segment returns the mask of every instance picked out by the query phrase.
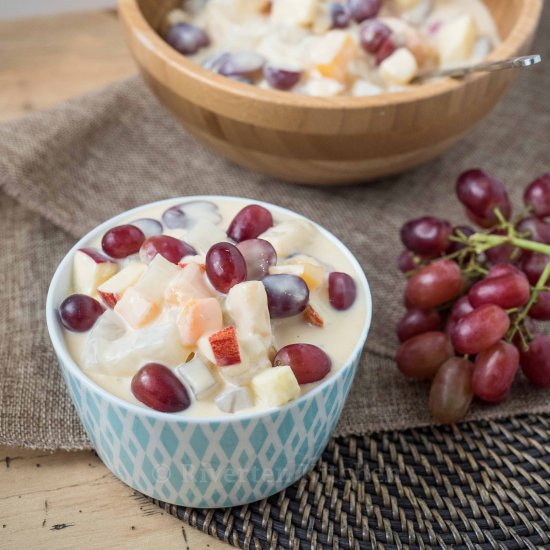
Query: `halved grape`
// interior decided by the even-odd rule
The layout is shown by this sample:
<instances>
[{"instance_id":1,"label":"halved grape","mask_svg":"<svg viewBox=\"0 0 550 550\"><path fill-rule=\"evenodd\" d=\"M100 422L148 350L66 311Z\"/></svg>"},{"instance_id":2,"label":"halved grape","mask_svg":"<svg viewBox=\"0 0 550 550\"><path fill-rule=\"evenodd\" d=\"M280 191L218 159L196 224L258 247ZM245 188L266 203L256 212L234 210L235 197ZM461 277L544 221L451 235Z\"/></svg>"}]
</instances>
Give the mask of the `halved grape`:
<instances>
[{"instance_id":1,"label":"halved grape","mask_svg":"<svg viewBox=\"0 0 550 550\"><path fill-rule=\"evenodd\" d=\"M447 335L443 332L431 331L415 336L405 341L399 348L396 358L396 362L399 369L405 376L418 380L426 380L434 377L437 371L445 361L454 355L454 351Z\"/></svg>"},{"instance_id":2,"label":"halved grape","mask_svg":"<svg viewBox=\"0 0 550 550\"><path fill-rule=\"evenodd\" d=\"M163 229L162 224L158 221L154 219L150 218L140 218L142 219L133 220L130 224L141 230L146 238L153 236L161 235L163 233Z\"/></svg>"},{"instance_id":3,"label":"halved grape","mask_svg":"<svg viewBox=\"0 0 550 550\"><path fill-rule=\"evenodd\" d=\"M227 293L233 286L246 280L247 273L246 268L246 263L242 255L234 244L222 242L213 245L209 250L206 256L206 272L209 279L214 288L220 292Z\"/></svg>"},{"instance_id":4,"label":"halved grape","mask_svg":"<svg viewBox=\"0 0 550 550\"><path fill-rule=\"evenodd\" d=\"M262 281L266 290L268 301L268 306L271 318L284 318L296 315L304 311L309 301L309 290L304 280L298 276L283 274L265 276Z\"/></svg>"},{"instance_id":5,"label":"halved grape","mask_svg":"<svg viewBox=\"0 0 550 550\"><path fill-rule=\"evenodd\" d=\"M359 23L365 20L376 16L380 10L381 6L381 0L347 0L347 4L349 8L352 18Z\"/></svg>"},{"instance_id":6,"label":"halved grape","mask_svg":"<svg viewBox=\"0 0 550 550\"><path fill-rule=\"evenodd\" d=\"M104 313L105 309L98 301L88 295L80 294L74 294L67 297L61 304L59 308L59 314L61 322L65 328L73 332L85 332L91 329L99 317Z\"/></svg>"},{"instance_id":7,"label":"halved grape","mask_svg":"<svg viewBox=\"0 0 550 550\"><path fill-rule=\"evenodd\" d=\"M527 206L531 206L535 215L539 217L546 217L550 216L550 173L546 173L531 183L524 192L524 201Z\"/></svg>"},{"instance_id":8,"label":"halved grape","mask_svg":"<svg viewBox=\"0 0 550 550\"><path fill-rule=\"evenodd\" d=\"M274 359L273 363L274 367L285 365L290 366L299 384L304 384L316 382L324 378L331 371L331 360L325 352L317 346L309 344L292 344L286 346L279 350Z\"/></svg>"},{"instance_id":9,"label":"halved grape","mask_svg":"<svg viewBox=\"0 0 550 550\"><path fill-rule=\"evenodd\" d=\"M452 232L452 227L447 221L429 216L425 216L408 222L401 228L401 239L406 248L418 254L422 255L435 257L443 253L448 249L451 242L449 238Z\"/></svg>"},{"instance_id":10,"label":"halved grape","mask_svg":"<svg viewBox=\"0 0 550 550\"><path fill-rule=\"evenodd\" d=\"M488 349L502 339L506 334L510 326L510 320L505 310L495 305L489 304L484 305L461 318L452 329L451 334L452 342L456 351L461 354L476 354Z\"/></svg>"},{"instance_id":11,"label":"halved grape","mask_svg":"<svg viewBox=\"0 0 550 550\"><path fill-rule=\"evenodd\" d=\"M209 38L205 31L189 23L182 22L171 26L165 36L166 42L183 55L192 55L196 53L202 48L207 47L210 43Z\"/></svg>"},{"instance_id":12,"label":"halved grape","mask_svg":"<svg viewBox=\"0 0 550 550\"><path fill-rule=\"evenodd\" d=\"M336 309L342 311L349 309L355 302L357 294L357 288L355 282L351 276L345 273L339 272L330 272L328 279L328 291L330 304Z\"/></svg>"},{"instance_id":13,"label":"halved grape","mask_svg":"<svg viewBox=\"0 0 550 550\"><path fill-rule=\"evenodd\" d=\"M520 352L521 358L521 364L523 372L531 383L538 387L545 388L550 388L550 337L545 335L537 335L530 344L528 350Z\"/></svg>"},{"instance_id":14,"label":"halved grape","mask_svg":"<svg viewBox=\"0 0 550 550\"><path fill-rule=\"evenodd\" d=\"M277 255L275 250L269 242L262 239L251 239L239 242L236 246L245 259L247 271L247 280L260 280L269 273L269 268L277 264Z\"/></svg>"},{"instance_id":15,"label":"halved grape","mask_svg":"<svg viewBox=\"0 0 550 550\"><path fill-rule=\"evenodd\" d=\"M131 390L136 399L147 406L157 411L171 413L183 411L190 406L191 400L185 387L172 370L165 366L157 363L148 363L141 368L134 376L131 383Z\"/></svg>"},{"instance_id":16,"label":"halved grape","mask_svg":"<svg viewBox=\"0 0 550 550\"><path fill-rule=\"evenodd\" d=\"M219 213L217 205L208 201L191 201L171 207L163 213L162 218L163 222L168 229L188 229L192 227L199 221L208 221L215 225L221 221L221 216Z\"/></svg>"},{"instance_id":17,"label":"halved grape","mask_svg":"<svg viewBox=\"0 0 550 550\"><path fill-rule=\"evenodd\" d=\"M143 263L149 264L158 253L172 263L177 264L184 256L191 255L196 255L195 249L185 242L170 236L165 235L151 236L145 240L140 250L140 258Z\"/></svg>"},{"instance_id":18,"label":"halved grape","mask_svg":"<svg viewBox=\"0 0 550 550\"><path fill-rule=\"evenodd\" d=\"M401 343L415 336L428 332L439 331L442 323L441 316L436 309L425 310L413 307L406 312L397 325L397 335Z\"/></svg>"},{"instance_id":19,"label":"halved grape","mask_svg":"<svg viewBox=\"0 0 550 550\"><path fill-rule=\"evenodd\" d=\"M479 398L487 402L496 403L503 401L508 395L512 386L517 371L519 367L519 351L512 345L503 341L500 341L490 348L477 355L475 362L475 368L473 376L473 386L474 394Z\"/></svg>"},{"instance_id":20,"label":"halved grape","mask_svg":"<svg viewBox=\"0 0 550 550\"><path fill-rule=\"evenodd\" d=\"M373 54L377 53L385 40L389 38L392 33L389 27L378 19L370 19L361 24L359 31L359 42L362 48L367 52Z\"/></svg>"},{"instance_id":21,"label":"halved grape","mask_svg":"<svg viewBox=\"0 0 550 550\"><path fill-rule=\"evenodd\" d=\"M112 228L106 232L102 239L102 248L104 252L113 258L120 259L127 257L138 252L145 239L143 232L133 225L127 224Z\"/></svg>"},{"instance_id":22,"label":"halved grape","mask_svg":"<svg viewBox=\"0 0 550 550\"><path fill-rule=\"evenodd\" d=\"M407 286L405 295L407 300L412 304L424 309L429 309L445 303L454 299L462 293L464 286L461 272L459 267L455 262L448 260L439 260L417 271L409 280Z\"/></svg>"},{"instance_id":23,"label":"halved grape","mask_svg":"<svg viewBox=\"0 0 550 550\"><path fill-rule=\"evenodd\" d=\"M432 383L429 399L429 407L432 417L438 422L445 424L457 423L465 417L473 398L473 385L472 380L474 369L474 364L466 359L450 358L439 369Z\"/></svg>"},{"instance_id":24,"label":"halved grape","mask_svg":"<svg viewBox=\"0 0 550 550\"><path fill-rule=\"evenodd\" d=\"M300 80L302 75L302 71L279 68L270 65L266 65L264 68L263 73L266 80L270 86L276 89L285 91L293 88Z\"/></svg>"},{"instance_id":25,"label":"halved grape","mask_svg":"<svg viewBox=\"0 0 550 550\"><path fill-rule=\"evenodd\" d=\"M469 291L468 296L471 303L475 308L485 304L494 304L506 309L516 308L525 305L529 301L530 295L530 287L526 276L523 273L519 274L507 274L499 276L492 276L476 283Z\"/></svg>"},{"instance_id":26,"label":"halved grape","mask_svg":"<svg viewBox=\"0 0 550 550\"><path fill-rule=\"evenodd\" d=\"M231 222L227 231L227 235L236 242L257 238L268 229L273 226L273 218L269 210L259 205L253 204L245 207L237 213Z\"/></svg>"}]
</instances>

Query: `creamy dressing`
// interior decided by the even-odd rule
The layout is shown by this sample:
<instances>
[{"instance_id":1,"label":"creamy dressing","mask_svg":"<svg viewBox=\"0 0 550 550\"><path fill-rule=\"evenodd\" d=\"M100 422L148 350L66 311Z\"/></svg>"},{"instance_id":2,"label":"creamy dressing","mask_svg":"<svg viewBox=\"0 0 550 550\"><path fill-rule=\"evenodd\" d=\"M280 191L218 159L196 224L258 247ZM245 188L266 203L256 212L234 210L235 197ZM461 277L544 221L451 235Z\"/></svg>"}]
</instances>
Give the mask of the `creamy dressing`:
<instances>
[{"instance_id":1,"label":"creamy dressing","mask_svg":"<svg viewBox=\"0 0 550 550\"><path fill-rule=\"evenodd\" d=\"M336 372L346 363L359 340L365 323L367 303L364 290L358 280L354 266L336 244L329 240L315 228L310 242L291 252L309 255L327 268L323 285L310 293L310 302L323 318L325 325L321 328L308 324L301 314L291 318L272 320L273 344L277 350L291 343L307 343L316 345L328 354L332 362L332 372ZM106 368L86 368L86 364L90 362L85 350L91 333L79 334L64 330L66 343L71 356L87 376L107 391L128 402L139 404L130 389L132 377L144 364L155 359L146 357L146 350L135 363L131 372L106 372ZM327 279L329 271L341 271L349 274L357 281L357 299L349 310L340 313L331 307L328 300ZM194 235L192 244L199 254L198 260L202 259L211 245L219 241L232 219L247 203L216 200L222 220L214 227L210 223L210 231L202 232L207 234ZM220 386L215 393L194 400L189 408L178 414L195 417L221 417L247 413L260 409L256 406L233 413L222 412L213 402L218 392L235 386L218 376ZM130 216L118 224L129 223L138 218L146 217L160 220L166 208L158 206L142 212L137 216ZM166 366L173 368L185 362L191 350L182 347L181 356L177 360L165 362ZM185 240L190 236L189 231L181 229L171 229L163 233ZM148 325L153 328L172 314L165 304L163 312ZM273 211L275 227L282 222L296 218ZM101 236L85 245L101 250ZM318 382L300 386L302 395L316 386ZM123 261L122 265L139 260L139 256L135 255ZM277 266L293 260L279 257ZM126 329L131 336L133 329L126 325Z\"/></svg>"},{"instance_id":2,"label":"creamy dressing","mask_svg":"<svg viewBox=\"0 0 550 550\"><path fill-rule=\"evenodd\" d=\"M297 94L320 96L348 95L365 96L407 89L416 75L424 70L472 64L481 61L500 43L498 32L489 10L482 0L384 0L377 18L391 29L393 42L397 50L382 62L375 62L378 54L368 53L361 48L359 37L360 25L352 21L347 28L332 29L330 10L334 0L272 0L186 0L181 8L168 13L165 29L180 22L190 23L204 30L211 43L188 57L212 70L221 70L217 60L223 55L253 52L264 58L265 66L301 72L301 78L291 91ZM272 85L259 74L236 73L237 78L269 89ZM469 31L446 26L462 16L467 16L472 19ZM461 54L448 59L445 43L456 41ZM336 1L344 6L345 0Z\"/></svg>"}]
</instances>

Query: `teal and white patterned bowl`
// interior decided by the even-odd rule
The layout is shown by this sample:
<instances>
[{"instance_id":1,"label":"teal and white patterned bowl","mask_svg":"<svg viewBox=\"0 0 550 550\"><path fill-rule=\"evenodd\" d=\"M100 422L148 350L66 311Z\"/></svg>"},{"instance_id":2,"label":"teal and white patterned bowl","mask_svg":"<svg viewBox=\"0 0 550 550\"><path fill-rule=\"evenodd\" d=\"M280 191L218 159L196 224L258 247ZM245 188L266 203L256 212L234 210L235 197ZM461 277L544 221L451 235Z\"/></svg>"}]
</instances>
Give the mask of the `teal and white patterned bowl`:
<instances>
[{"instance_id":1,"label":"teal and white patterned bowl","mask_svg":"<svg viewBox=\"0 0 550 550\"><path fill-rule=\"evenodd\" d=\"M46 311L48 330L66 383L80 419L97 453L114 475L131 487L151 497L178 505L206 508L236 506L266 498L289 486L312 468L322 453L337 423L354 377L371 322L372 302L367 280L359 264L348 249L330 233L318 226L325 237L336 243L350 260L355 269L355 276L366 297L366 315L361 335L345 365L307 394L276 410L232 417L198 418L162 413L123 401L109 393L90 380L78 367L68 352L56 310L70 290L72 261L76 250L133 214L138 215L153 206L171 206L189 200L228 200L228 197L181 197L140 207L108 220L80 240L61 262L52 279L47 298ZM281 207L255 201L275 212L301 217ZM229 198L241 202L247 199Z\"/></svg>"}]
</instances>

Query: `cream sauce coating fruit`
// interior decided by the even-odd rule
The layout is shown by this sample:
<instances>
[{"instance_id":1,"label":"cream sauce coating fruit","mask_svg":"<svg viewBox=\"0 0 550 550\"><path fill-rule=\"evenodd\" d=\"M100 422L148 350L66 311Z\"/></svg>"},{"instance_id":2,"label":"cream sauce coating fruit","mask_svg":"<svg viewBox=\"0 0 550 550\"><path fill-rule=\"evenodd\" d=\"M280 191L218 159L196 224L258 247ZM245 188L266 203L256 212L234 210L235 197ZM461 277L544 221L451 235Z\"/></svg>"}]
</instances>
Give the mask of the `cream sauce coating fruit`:
<instances>
[{"instance_id":1,"label":"cream sauce coating fruit","mask_svg":"<svg viewBox=\"0 0 550 550\"><path fill-rule=\"evenodd\" d=\"M224 416L281 406L307 392L344 365L360 341L367 313L366 297L357 270L346 253L310 221L262 205L220 198L214 201L192 200L169 207L154 205L140 216L130 216L75 252L71 293L60 306L59 314L70 353L83 372L104 389L125 400L161 411L194 416Z\"/></svg>"}]
</instances>

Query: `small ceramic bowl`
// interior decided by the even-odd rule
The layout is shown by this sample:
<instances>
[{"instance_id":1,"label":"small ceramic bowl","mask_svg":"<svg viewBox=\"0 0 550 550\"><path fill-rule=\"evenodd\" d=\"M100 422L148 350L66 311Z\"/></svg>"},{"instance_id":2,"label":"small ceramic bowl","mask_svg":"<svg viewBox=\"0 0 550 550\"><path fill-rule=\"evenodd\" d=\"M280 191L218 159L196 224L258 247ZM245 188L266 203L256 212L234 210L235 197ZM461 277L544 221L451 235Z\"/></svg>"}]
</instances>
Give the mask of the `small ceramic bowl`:
<instances>
[{"instance_id":1,"label":"small ceramic bowl","mask_svg":"<svg viewBox=\"0 0 550 550\"><path fill-rule=\"evenodd\" d=\"M246 85L208 71L171 48L158 33L164 18L171 9L181 6L181 0L118 0L120 14L128 44L146 82L165 107L197 138L224 156L244 166L293 182L328 184L368 181L381 176L398 173L427 161L447 149L491 111L516 77L519 71L505 71L473 74L462 80L445 79L417 86L407 91L370 97L311 97ZM503 42L489 55L489 60L497 60L528 53L540 19L542 0L484 0L495 21Z\"/></svg>"},{"instance_id":2,"label":"small ceramic bowl","mask_svg":"<svg viewBox=\"0 0 550 550\"><path fill-rule=\"evenodd\" d=\"M145 495L174 504L202 508L235 506L263 499L289 486L312 468L322 453L338 421L352 382L370 326L372 307L369 285L360 265L347 248L332 234L316 225L325 237L336 244L349 259L354 269L354 276L366 299L366 314L360 337L344 365L311 391L279 409L232 417L192 417L163 413L121 400L98 386L83 373L69 354L57 313L59 305L70 292L73 257L76 251L132 215L136 217L153 206L169 207L186 201L228 199L224 197L186 197L145 205L112 218L89 233L74 246L60 263L52 279L47 297L46 314L49 334L74 405L91 442L104 463L120 480ZM283 208L254 201L267 207L275 214L279 213L298 218L302 217ZM242 203L246 199L228 198Z\"/></svg>"}]
</instances>

